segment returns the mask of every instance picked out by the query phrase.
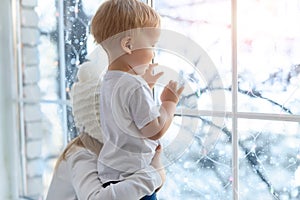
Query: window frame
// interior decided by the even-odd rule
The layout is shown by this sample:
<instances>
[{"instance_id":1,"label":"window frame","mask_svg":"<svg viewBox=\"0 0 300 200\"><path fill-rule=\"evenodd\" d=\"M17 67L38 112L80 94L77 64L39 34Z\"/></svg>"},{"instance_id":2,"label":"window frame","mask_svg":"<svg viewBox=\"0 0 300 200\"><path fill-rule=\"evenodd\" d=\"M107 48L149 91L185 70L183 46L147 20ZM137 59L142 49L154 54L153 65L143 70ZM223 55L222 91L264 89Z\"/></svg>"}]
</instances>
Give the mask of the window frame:
<instances>
[{"instance_id":1,"label":"window frame","mask_svg":"<svg viewBox=\"0 0 300 200\"><path fill-rule=\"evenodd\" d=\"M237 0L231 0L231 42L232 40L231 49L232 55L231 59L232 63L231 70L232 68L232 83L231 94L232 98L231 107L231 111L215 111L212 115L212 112L208 110L199 110L194 113L188 111L184 114L195 116L224 117L229 117L232 121L232 164L233 186L232 184L233 200L239 200L239 169L238 150L239 148L238 119L247 119L268 120L277 121L300 122L300 115L277 114L250 112L242 112L238 111L238 68L237 57L238 59L237 48ZM20 148L21 152L19 153L21 165L22 182L20 185L22 194L26 195L27 182L26 179L26 159L24 156L26 153L25 145L26 146L24 118L24 103L36 103L27 98L23 98L23 88L22 67L21 48L19 44L14 44L18 50L18 55L16 59L18 64L18 71L16 75L18 78L18 95L17 99L19 112L18 125L20 133ZM58 38L59 52L60 84L60 100L49 100L41 99L38 103L45 103L55 104L62 106L63 128L65 134L64 141L64 145L66 145L70 139L67 126L67 109L68 103L66 91L65 74L66 67L65 58L65 50L64 46L65 42L64 27L64 15L60 14L59 17ZM17 33L17 41L21 41L20 30L20 26L19 22L20 18L18 12L15 12L16 18L14 25ZM58 1L58 9L59 13L64 13L64 1ZM155 0L147 0L147 4L154 8ZM13 6L18 9L20 7L19 0L15 0L16 5ZM180 113L176 114L180 116Z\"/></svg>"}]
</instances>

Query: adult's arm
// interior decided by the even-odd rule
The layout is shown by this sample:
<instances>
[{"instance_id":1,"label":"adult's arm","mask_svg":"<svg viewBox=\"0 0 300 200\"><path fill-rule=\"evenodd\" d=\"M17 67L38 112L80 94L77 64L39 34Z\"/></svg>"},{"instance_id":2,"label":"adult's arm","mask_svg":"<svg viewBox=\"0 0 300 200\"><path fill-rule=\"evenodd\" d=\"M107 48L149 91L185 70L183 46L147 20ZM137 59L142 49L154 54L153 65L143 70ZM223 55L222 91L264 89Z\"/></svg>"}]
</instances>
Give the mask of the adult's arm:
<instances>
[{"instance_id":1,"label":"adult's arm","mask_svg":"<svg viewBox=\"0 0 300 200\"><path fill-rule=\"evenodd\" d=\"M77 194L78 200L116 200L120 199L125 200L137 200L141 198L147 194L151 194L158 188L162 185L162 181L161 177L157 171L151 166L136 173L125 180L116 184L111 185L105 188L102 187L102 184L98 178L97 165L97 156L89 151L85 149L81 149L71 155L67 159L68 167L71 173L71 177L74 188Z\"/></svg>"}]
</instances>

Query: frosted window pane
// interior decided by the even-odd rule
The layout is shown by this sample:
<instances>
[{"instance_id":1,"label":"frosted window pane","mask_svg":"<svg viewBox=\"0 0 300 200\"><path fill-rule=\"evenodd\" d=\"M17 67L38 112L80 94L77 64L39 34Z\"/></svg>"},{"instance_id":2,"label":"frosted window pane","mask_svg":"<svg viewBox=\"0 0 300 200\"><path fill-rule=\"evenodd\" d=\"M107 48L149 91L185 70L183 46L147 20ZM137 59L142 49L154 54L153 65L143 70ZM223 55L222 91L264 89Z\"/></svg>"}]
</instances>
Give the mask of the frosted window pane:
<instances>
[{"instance_id":1,"label":"frosted window pane","mask_svg":"<svg viewBox=\"0 0 300 200\"><path fill-rule=\"evenodd\" d=\"M58 58L57 47L57 43L52 40L54 39L49 36L41 36L40 39L39 48L38 46L39 52L39 62L40 60L39 67L40 79L38 84L41 91L42 97L43 99L52 100L57 100L60 98L59 91L60 88L58 80L59 74Z\"/></svg>"},{"instance_id":2,"label":"frosted window pane","mask_svg":"<svg viewBox=\"0 0 300 200\"><path fill-rule=\"evenodd\" d=\"M231 139L231 132L224 126L216 126L211 123L212 119L208 118L194 117L175 117L172 125L161 141L164 151L163 161L166 167L167 175L166 182L158 193L159 199L164 200L172 199L177 200L187 199L188 200L200 199L207 200L213 199L232 200L232 173L231 162L232 158ZM226 120L225 123L230 125L231 120Z\"/></svg>"},{"instance_id":3,"label":"frosted window pane","mask_svg":"<svg viewBox=\"0 0 300 200\"><path fill-rule=\"evenodd\" d=\"M83 10L87 15L87 16L92 17L96 12L98 8L104 0L92 0L94 1L86 0L82 0Z\"/></svg>"},{"instance_id":4,"label":"frosted window pane","mask_svg":"<svg viewBox=\"0 0 300 200\"><path fill-rule=\"evenodd\" d=\"M300 114L300 91L299 87L300 77L300 16L300 1L296 0L288 1L284 0L270 1L266 0L262 1L257 1L247 0L238 2L238 61L239 83L239 111L274 113Z\"/></svg>"},{"instance_id":5,"label":"frosted window pane","mask_svg":"<svg viewBox=\"0 0 300 200\"><path fill-rule=\"evenodd\" d=\"M44 185L44 190L45 188L44 195L46 196L52 176L57 158L62 151L64 147L64 139L65 135L63 127L65 122L63 121L62 112L62 106L55 104L41 104L41 109L43 116L42 120L44 125L42 144L41 146L42 150L42 154L44 161L43 177Z\"/></svg>"},{"instance_id":6,"label":"frosted window pane","mask_svg":"<svg viewBox=\"0 0 300 200\"><path fill-rule=\"evenodd\" d=\"M162 28L172 30L192 39L196 43L203 48L214 63L221 77L226 95L226 101L228 105L231 104L231 93L229 89L231 86L231 15L231 1L227 0L207 1L177 1L159 0L154 3L156 9L162 17ZM189 45L186 46L186 51L189 51ZM225 109L230 110L230 105ZM178 41L171 41L175 43Z\"/></svg>"},{"instance_id":7,"label":"frosted window pane","mask_svg":"<svg viewBox=\"0 0 300 200\"><path fill-rule=\"evenodd\" d=\"M239 150L240 170L239 174L240 178L240 198L244 200L252 200L254 194L261 199L269 200L278 199L295 200L300 198L300 175L299 152L300 150L299 123L293 122L270 121L260 120L250 120L242 119L238 121L239 123L239 133L240 137L239 144Z\"/></svg>"},{"instance_id":8,"label":"frosted window pane","mask_svg":"<svg viewBox=\"0 0 300 200\"><path fill-rule=\"evenodd\" d=\"M60 98L59 91L60 87L58 81L59 73L58 42L57 17L56 18L57 10L56 5L54 0L49 1L45 1L39 0L36 9L37 14L38 12L39 18L39 27L41 34L39 41L38 47L39 55L35 55L39 57L39 67L40 79L38 84L42 95L42 99L53 100L57 100Z\"/></svg>"},{"instance_id":9,"label":"frosted window pane","mask_svg":"<svg viewBox=\"0 0 300 200\"><path fill-rule=\"evenodd\" d=\"M163 70L164 74L159 80L155 87L155 93L158 102L161 92L164 87L170 80L174 80L185 87L180 100L179 105L183 105L189 109L198 110L223 111L225 110L225 106L229 107L228 102L226 102L226 95L231 94L218 86L219 79L214 76L208 77L201 69L201 65L200 67L196 66L197 64L193 63L185 58L181 57L169 51L156 50L154 62L159 64L155 69L157 73ZM202 55L198 58L203 59Z\"/></svg>"},{"instance_id":10,"label":"frosted window pane","mask_svg":"<svg viewBox=\"0 0 300 200\"><path fill-rule=\"evenodd\" d=\"M56 5L56 1L54 0L42 1L44 0L38 0L38 5L35 9L37 13L39 16L39 27L42 32L48 33L54 31L56 31L57 27L57 20L56 13L57 15Z\"/></svg>"}]
</instances>

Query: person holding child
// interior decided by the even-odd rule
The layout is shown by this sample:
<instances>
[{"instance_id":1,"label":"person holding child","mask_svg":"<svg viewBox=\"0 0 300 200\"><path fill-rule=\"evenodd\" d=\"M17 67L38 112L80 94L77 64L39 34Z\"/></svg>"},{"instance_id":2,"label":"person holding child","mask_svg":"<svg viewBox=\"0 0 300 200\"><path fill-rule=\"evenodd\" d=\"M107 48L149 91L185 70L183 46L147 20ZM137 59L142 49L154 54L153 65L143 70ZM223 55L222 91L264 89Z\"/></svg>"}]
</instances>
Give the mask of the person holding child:
<instances>
[{"instance_id":1,"label":"person holding child","mask_svg":"<svg viewBox=\"0 0 300 200\"><path fill-rule=\"evenodd\" d=\"M121 182L127 178L141 170L149 168L152 158L159 143L158 139L162 137L169 127L172 121L179 98L184 88L182 87L178 88L178 83L171 80L164 88L160 97L162 105L158 108L153 99L152 88L154 84L151 83L152 79L157 80L163 73L149 76L157 64L150 64L154 57L153 48L158 40L160 33L160 16L150 7L141 1L135 0L107 0L101 5L92 19L91 30L96 42L102 45L108 56L109 62L108 70L102 78L100 93L100 119L103 132L103 146L98 158L98 169L99 177L104 187L110 186ZM152 193L145 193L143 200L156 200L156 192Z\"/></svg>"},{"instance_id":2,"label":"person holding child","mask_svg":"<svg viewBox=\"0 0 300 200\"><path fill-rule=\"evenodd\" d=\"M99 80L100 72L98 66L87 62L80 67L77 76L79 80L73 86L71 91L72 109L76 126L81 131L79 135L69 143L57 161L56 165L46 199L47 200L116 200L118 199L127 200L141 199L145 193L150 193L163 184L165 177L164 170L160 161L160 157L161 149L158 147L149 167L138 171L119 183L103 188L102 184L98 177L97 164L98 155L103 145L102 133L99 120Z\"/></svg>"}]
</instances>

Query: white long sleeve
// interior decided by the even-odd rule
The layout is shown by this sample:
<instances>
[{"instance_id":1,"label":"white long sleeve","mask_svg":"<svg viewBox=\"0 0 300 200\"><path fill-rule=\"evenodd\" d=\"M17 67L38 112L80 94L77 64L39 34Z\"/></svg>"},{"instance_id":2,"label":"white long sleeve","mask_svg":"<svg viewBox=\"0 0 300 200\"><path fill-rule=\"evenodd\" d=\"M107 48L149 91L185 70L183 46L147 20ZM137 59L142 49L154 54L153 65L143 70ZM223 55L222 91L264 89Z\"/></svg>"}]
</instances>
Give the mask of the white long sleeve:
<instances>
[{"instance_id":1,"label":"white long sleeve","mask_svg":"<svg viewBox=\"0 0 300 200\"><path fill-rule=\"evenodd\" d=\"M154 190L161 186L162 182L161 178L157 171L152 167L142 170L123 181L105 188L102 187L102 184L98 178L97 167L97 156L91 152L83 148L78 148L78 150L67 157L67 159L61 162L54 175L48 193L47 200L72 200L77 198L81 200L137 200L148 194L152 194Z\"/></svg>"}]
</instances>

